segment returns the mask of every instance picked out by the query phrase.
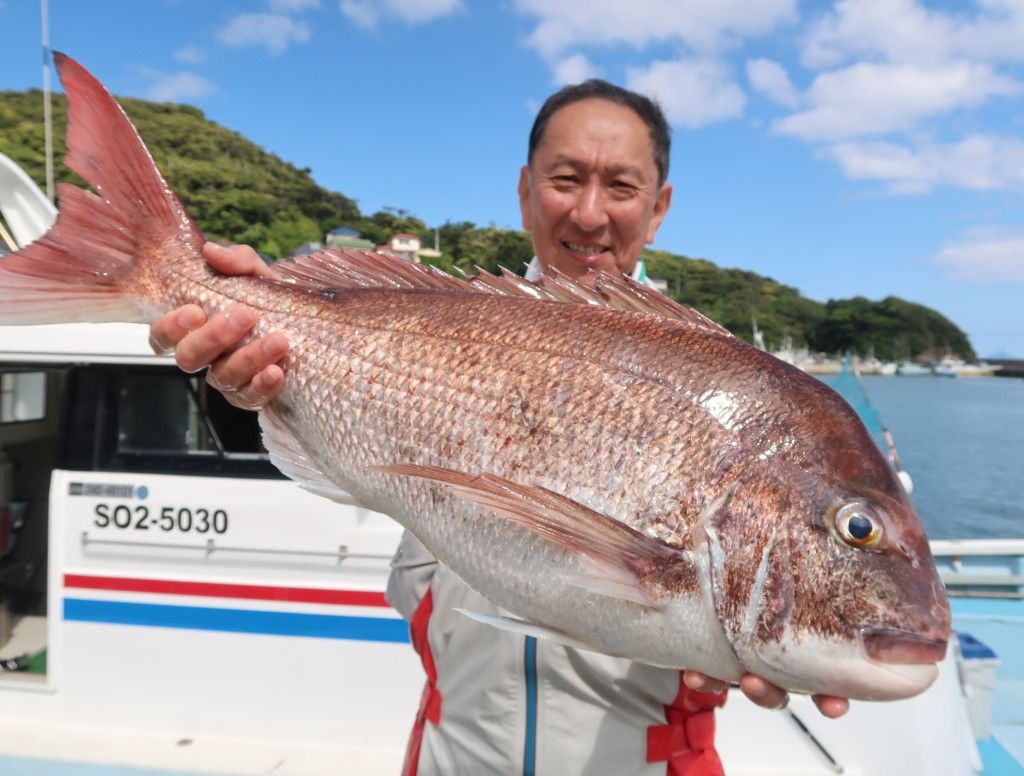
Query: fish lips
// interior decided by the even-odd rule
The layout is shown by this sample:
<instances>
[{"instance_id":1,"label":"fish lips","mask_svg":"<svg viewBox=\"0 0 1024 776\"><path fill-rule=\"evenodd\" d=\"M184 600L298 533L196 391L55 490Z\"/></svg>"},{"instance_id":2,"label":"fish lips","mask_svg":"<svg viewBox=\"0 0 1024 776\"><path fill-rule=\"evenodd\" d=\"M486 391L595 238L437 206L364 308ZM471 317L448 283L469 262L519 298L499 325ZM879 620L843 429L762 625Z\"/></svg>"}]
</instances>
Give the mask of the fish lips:
<instances>
[{"instance_id":1,"label":"fish lips","mask_svg":"<svg viewBox=\"0 0 1024 776\"><path fill-rule=\"evenodd\" d=\"M944 659L947 648L947 639L934 638L923 634L910 632L894 628L868 628L861 631L861 640L865 653L871 659L879 663L891 665L921 665L938 663Z\"/></svg>"}]
</instances>

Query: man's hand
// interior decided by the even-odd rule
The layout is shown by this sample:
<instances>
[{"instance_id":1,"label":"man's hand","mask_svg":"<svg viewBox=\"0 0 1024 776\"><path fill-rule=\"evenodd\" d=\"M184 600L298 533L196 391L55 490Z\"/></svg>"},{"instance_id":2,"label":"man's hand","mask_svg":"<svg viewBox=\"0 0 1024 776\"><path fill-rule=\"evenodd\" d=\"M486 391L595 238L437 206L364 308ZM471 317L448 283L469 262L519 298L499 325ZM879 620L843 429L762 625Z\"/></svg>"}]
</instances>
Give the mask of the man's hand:
<instances>
[{"instance_id":1,"label":"man's hand","mask_svg":"<svg viewBox=\"0 0 1024 776\"><path fill-rule=\"evenodd\" d=\"M747 673L740 680L740 689L753 703L768 709L782 709L788 704L788 692L753 674ZM822 695L815 695L811 698L821 714L829 718L835 719L845 714L849 708L849 701L844 698ZM690 689L706 692L717 692L727 687L727 683L713 679L697 672L687 671L684 675L684 682Z\"/></svg>"},{"instance_id":2,"label":"man's hand","mask_svg":"<svg viewBox=\"0 0 1024 776\"><path fill-rule=\"evenodd\" d=\"M155 352L163 354L173 352L178 366L186 372L196 372L208 366L207 382L222 393L229 402L244 409L257 409L265 405L281 392L285 375L278 364L289 352L289 343L283 334L273 333L224 355L249 333L256 321L255 312L241 303L208 320L200 306L189 304L171 311L152 324L150 331L150 344ZM272 277L274 273L251 247L241 245L225 247L207 241L202 250L203 256L214 269L229 275L258 275Z\"/></svg>"}]
</instances>

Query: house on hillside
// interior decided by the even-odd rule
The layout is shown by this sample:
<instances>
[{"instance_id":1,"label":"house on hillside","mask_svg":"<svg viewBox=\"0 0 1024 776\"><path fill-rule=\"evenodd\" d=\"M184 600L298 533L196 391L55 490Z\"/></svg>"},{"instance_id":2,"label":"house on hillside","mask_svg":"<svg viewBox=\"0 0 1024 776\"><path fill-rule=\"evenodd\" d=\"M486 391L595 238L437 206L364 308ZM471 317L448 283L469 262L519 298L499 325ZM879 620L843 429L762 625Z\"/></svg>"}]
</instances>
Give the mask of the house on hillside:
<instances>
[{"instance_id":1,"label":"house on hillside","mask_svg":"<svg viewBox=\"0 0 1024 776\"><path fill-rule=\"evenodd\" d=\"M298 246L293 250L291 255L294 257L299 256L305 256L323 249L323 244L319 242L307 242Z\"/></svg>"},{"instance_id":2,"label":"house on hillside","mask_svg":"<svg viewBox=\"0 0 1024 776\"><path fill-rule=\"evenodd\" d=\"M377 246L378 252L388 253L416 263L422 263L423 258L439 258L441 254L436 245L432 248L421 248L421 241L418 236L406 233L397 233L390 238L388 244Z\"/></svg>"},{"instance_id":3,"label":"house on hillside","mask_svg":"<svg viewBox=\"0 0 1024 776\"><path fill-rule=\"evenodd\" d=\"M419 258L418 253L421 248L421 242L418 236L406 233L398 233L391 236L387 244L376 247L378 251L388 253L413 262L419 263Z\"/></svg>"},{"instance_id":4,"label":"house on hillside","mask_svg":"<svg viewBox=\"0 0 1024 776\"><path fill-rule=\"evenodd\" d=\"M325 242L328 248L356 248L361 249L372 250L376 247L373 242L369 240L363 239L358 231L349 227L338 227L327 233Z\"/></svg>"}]
</instances>

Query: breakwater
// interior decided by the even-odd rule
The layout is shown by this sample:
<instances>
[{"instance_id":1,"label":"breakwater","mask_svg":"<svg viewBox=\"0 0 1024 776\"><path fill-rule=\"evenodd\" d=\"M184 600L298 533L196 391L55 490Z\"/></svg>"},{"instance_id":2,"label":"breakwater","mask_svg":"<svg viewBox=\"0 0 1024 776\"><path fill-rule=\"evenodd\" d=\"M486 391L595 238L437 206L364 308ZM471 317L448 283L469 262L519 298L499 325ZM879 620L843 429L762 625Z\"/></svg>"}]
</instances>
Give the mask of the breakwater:
<instances>
[{"instance_id":1,"label":"breakwater","mask_svg":"<svg viewBox=\"0 0 1024 776\"><path fill-rule=\"evenodd\" d=\"M994 374L999 377L1019 377L1024 378L1024 359L987 359L987 362L992 365L998 365L1003 367Z\"/></svg>"}]
</instances>

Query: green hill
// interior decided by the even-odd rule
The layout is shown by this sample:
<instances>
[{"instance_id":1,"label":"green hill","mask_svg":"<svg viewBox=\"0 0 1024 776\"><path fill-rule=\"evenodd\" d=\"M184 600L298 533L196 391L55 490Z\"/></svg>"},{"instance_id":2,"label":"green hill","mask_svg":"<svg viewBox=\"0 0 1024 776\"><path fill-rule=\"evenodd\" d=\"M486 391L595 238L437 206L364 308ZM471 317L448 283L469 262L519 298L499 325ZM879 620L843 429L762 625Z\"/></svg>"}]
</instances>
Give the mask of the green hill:
<instances>
[{"instance_id":1,"label":"green hill","mask_svg":"<svg viewBox=\"0 0 1024 776\"><path fill-rule=\"evenodd\" d=\"M145 140L160 169L201 228L212 239L246 243L271 256L285 257L301 243L319 240L333 227L350 226L378 245L396 231L419 235L426 246L434 243L435 229L406 211L389 208L366 216L354 200L316 185L307 169L300 169L263 150L239 134L210 121L197 108L125 98L119 100ZM965 334L937 311L893 297L874 302L860 297L823 303L803 297L797 289L749 271L720 268L711 262L653 250L647 254L650 276L666 279L670 296L698 309L749 341L755 318L771 347L787 336L817 351L866 353L870 347L880 359L926 358L951 352L972 360L975 354ZM495 272L500 265L520 272L533 254L528 234L456 221L435 227L442 256L432 262L447 270L484 268ZM15 160L42 186L45 175L41 92L0 92L0 151ZM62 158L67 105L62 94L53 96L54 135L57 158ZM54 174L58 181L82 182L59 162Z\"/></svg>"}]
</instances>

